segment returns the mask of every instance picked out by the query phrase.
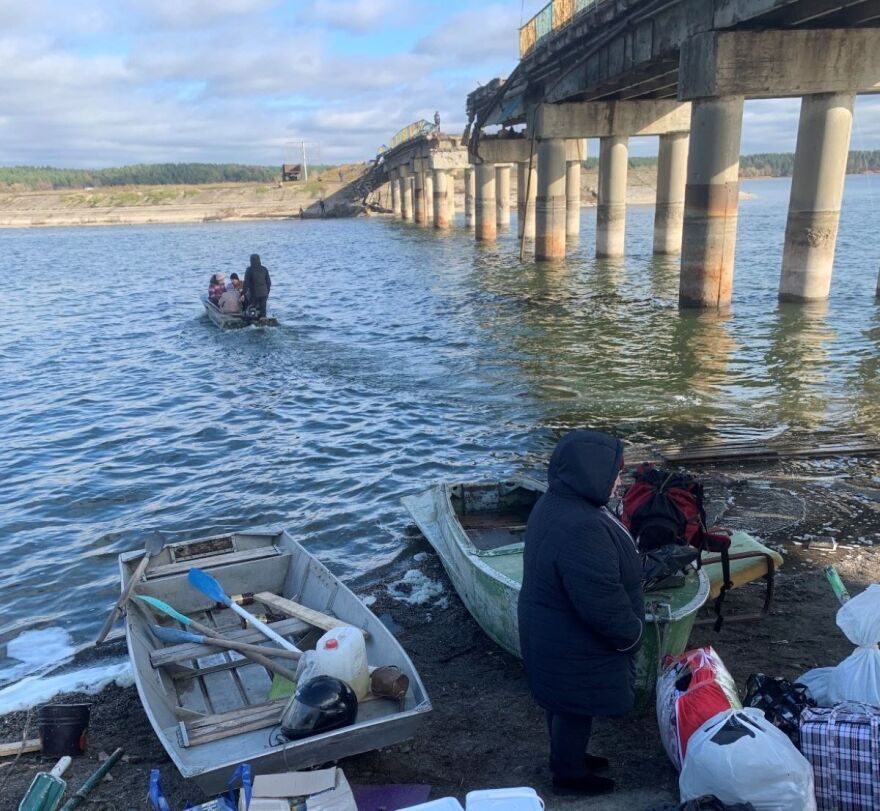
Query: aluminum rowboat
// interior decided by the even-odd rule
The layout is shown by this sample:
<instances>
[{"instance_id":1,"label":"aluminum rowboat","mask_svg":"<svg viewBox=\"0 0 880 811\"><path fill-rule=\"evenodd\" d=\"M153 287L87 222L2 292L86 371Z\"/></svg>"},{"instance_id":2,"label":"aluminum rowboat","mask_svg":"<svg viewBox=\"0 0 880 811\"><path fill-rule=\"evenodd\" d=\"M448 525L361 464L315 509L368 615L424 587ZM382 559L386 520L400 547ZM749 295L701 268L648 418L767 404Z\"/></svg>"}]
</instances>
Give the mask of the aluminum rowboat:
<instances>
[{"instance_id":1,"label":"aluminum rowboat","mask_svg":"<svg viewBox=\"0 0 880 811\"><path fill-rule=\"evenodd\" d=\"M395 637L356 596L285 531L276 533L244 532L169 544L152 559L134 593L155 596L202 624L221 628L226 636L242 641L271 646L257 629L243 628L237 613L216 604L188 584L187 573L194 565L212 574L230 595L254 593L256 601L246 609L256 615L266 614L271 628L304 650L312 647L324 631L319 623L341 621L364 630L369 666L396 665L410 680L403 707L397 701L369 697L360 702L356 724L293 742L283 742L277 728L287 698L268 700L271 682L270 671L234 653L193 643L165 646L153 636L148 624L168 624L172 622L145 603L132 598L127 610L126 637L139 696L157 736L184 778L192 778L208 794L222 790L237 764L248 761L257 774L305 768L411 739L432 707L416 669ZM123 590L144 554L140 551L122 554L119 558ZM297 612L289 601L300 604Z\"/></svg>"}]
</instances>

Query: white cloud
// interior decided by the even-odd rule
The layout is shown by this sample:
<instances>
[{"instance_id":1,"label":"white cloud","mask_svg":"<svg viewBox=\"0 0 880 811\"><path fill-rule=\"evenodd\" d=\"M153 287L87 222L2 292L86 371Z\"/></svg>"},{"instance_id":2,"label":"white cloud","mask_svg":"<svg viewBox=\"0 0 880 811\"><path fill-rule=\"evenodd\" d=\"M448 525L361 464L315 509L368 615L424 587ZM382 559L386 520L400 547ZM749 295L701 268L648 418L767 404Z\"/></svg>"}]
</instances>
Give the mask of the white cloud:
<instances>
[{"instance_id":1,"label":"white cloud","mask_svg":"<svg viewBox=\"0 0 880 811\"><path fill-rule=\"evenodd\" d=\"M472 66L503 60L511 71L518 61L518 34L520 14L513 4L490 4L476 6L454 16L441 25L434 31L420 40L415 49L417 53L424 53Z\"/></svg>"},{"instance_id":2,"label":"white cloud","mask_svg":"<svg viewBox=\"0 0 880 811\"><path fill-rule=\"evenodd\" d=\"M308 10L301 15L301 21L312 24L317 23L354 33L365 33L384 25L399 26L401 13L407 14L406 7L391 0L314 0Z\"/></svg>"},{"instance_id":3,"label":"white cloud","mask_svg":"<svg viewBox=\"0 0 880 811\"><path fill-rule=\"evenodd\" d=\"M440 110L445 132L461 132L465 123L465 99L478 83L509 71L516 64L517 26L531 9L499 1L485 6L469 0L441 2L385 0L311 0L307 3L275 0L95 0L73 7L65 0L0 0L0 162L93 166L138 162L193 160L279 163L295 138L319 143L322 161L342 161L367 159L402 126ZM793 150L797 130L798 100L747 103L743 131L743 151ZM880 148L880 98L859 98L851 144L858 149ZM657 139L633 139L632 154L655 154ZM434 29L419 37L427 19L436 20ZM362 43L360 54L351 51L351 42Z\"/></svg>"},{"instance_id":4,"label":"white cloud","mask_svg":"<svg viewBox=\"0 0 880 811\"><path fill-rule=\"evenodd\" d=\"M258 13L278 5L282 0L134 0L134 5L148 18L153 18L161 27L186 29L193 28L203 28L231 17L241 17Z\"/></svg>"}]
</instances>

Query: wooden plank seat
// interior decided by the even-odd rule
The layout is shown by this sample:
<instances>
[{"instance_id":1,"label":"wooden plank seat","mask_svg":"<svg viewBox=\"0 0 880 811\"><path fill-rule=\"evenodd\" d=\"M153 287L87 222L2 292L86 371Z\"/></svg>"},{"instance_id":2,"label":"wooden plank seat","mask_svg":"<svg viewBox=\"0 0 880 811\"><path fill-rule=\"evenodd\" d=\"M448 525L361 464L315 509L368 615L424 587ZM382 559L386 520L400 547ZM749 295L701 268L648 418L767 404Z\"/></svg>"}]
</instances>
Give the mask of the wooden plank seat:
<instances>
[{"instance_id":1,"label":"wooden plank seat","mask_svg":"<svg viewBox=\"0 0 880 811\"><path fill-rule=\"evenodd\" d=\"M328 631L334 628L343 627L355 627L348 623L336 618L270 592L259 592L253 596L258 601L268 607L282 614L301 620L309 625L324 631ZM368 640L369 632L363 629L359 629Z\"/></svg>"},{"instance_id":2,"label":"wooden plank seat","mask_svg":"<svg viewBox=\"0 0 880 811\"><path fill-rule=\"evenodd\" d=\"M457 516L464 530L473 529L506 529L514 531L525 530L526 516L516 513L507 514L495 513L477 513L473 514L466 514Z\"/></svg>"},{"instance_id":3,"label":"wooden plank seat","mask_svg":"<svg viewBox=\"0 0 880 811\"><path fill-rule=\"evenodd\" d=\"M281 549L274 545L220 554L215 554L202 558L188 559L173 563L152 566L148 566L145 577L149 580L167 576L187 573L195 566L205 569L209 569L232 564L253 561L282 555Z\"/></svg>"},{"instance_id":4,"label":"wooden plank seat","mask_svg":"<svg viewBox=\"0 0 880 811\"><path fill-rule=\"evenodd\" d=\"M190 747L277 725L280 721L282 713L290 698L287 697L236 709L228 712L212 714L189 721L181 721L178 725L180 743L185 747ZM368 694L360 703L386 698Z\"/></svg>"},{"instance_id":5,"label":"wooden plank seat","mask_svg":"<svg viewBox=\"0 0 880 811\"><path fill-rule=\"evenodd\" d=\"M775 572L783 563L784 559L779 553L769 548L744 531L736 531L731 537L730 556L730 578L734 588L741 587L760 578L764 578L766 582L764 602L762 609L759 613L725 616L725 622L759 619L771 610L775 589ZM720 555L703 556L703 568L710 579L710 591L709 600L713 600L720 594L723 583L723 573ZM699 619L698 624L713 623L715 618Z\"/></svg>"},{"instance_id":6,"label":"wooden plank seat","mask_svg":"<svg viewBox=\"0 0 880 811\"><path fill-rule=\"evenodd\" d=\"M197 643L186 643L166 647L150 652L151 665L155 667L182 662L218 653L218 647ZM222 632L224 637L231 640L257 644L271 645L261 631L251 628L223 628ZM311 627L308 623L296 618L290 618L269 623L269 627L284 637L296 636L301 635L309 631Z\"/></svg>"}]
</instances>

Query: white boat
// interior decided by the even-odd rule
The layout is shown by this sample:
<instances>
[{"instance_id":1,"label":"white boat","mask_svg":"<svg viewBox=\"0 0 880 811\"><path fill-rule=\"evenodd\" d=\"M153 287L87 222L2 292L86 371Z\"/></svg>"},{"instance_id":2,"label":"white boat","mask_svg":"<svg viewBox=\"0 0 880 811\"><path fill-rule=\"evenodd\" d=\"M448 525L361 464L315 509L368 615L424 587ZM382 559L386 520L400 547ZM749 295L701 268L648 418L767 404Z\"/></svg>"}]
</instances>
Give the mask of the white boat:
<instances>
[{"instance_id":1,"label":"white boat","mask_svg":"<svg viewBox=\"0 0 880 811\"><path fill-rule=\"evenodd\" d=\"M310 649L329 626L345 623L364 631L369 666L394 665L410 679L404 702L370 696L360 702L355 724L300 740L286 741L279 736L278 723L287 698L268 700L272 677L268 670L235 653L195 643L166 646L154 636L149 624L170 625L171 621L142 600L132 599L127 606L126 635L138 693L154 730L183 777L194 779L207 794L222 790L236 765L247 761L258 774L299 769L394 744L412 737L432 707L416 669L395 637L345 585L286 532L274 533L245 532L167 544L150 562L134 593L158 598L197 622L220 629L228 639L269 646L273 645L255 628L243 628L236 612L220 606L188 584L187 575L192 566L208 572L221 583L228 595L253 594L255 602L246 609L255 615L266 614L270 627L302 650ZM140 562L144 552L123 553L119 558L123 590Z\"/></svg>"},{"instance_id":2,"label":"white boat","mask_svg":"<svg viewBox=\"0 0 880 811\"><path fill-rule=\"evenodd\" d=\"M225 313L209 300L207 295L203 294L200 299L210 320L220 328L239 328L252 325L261 326L278 326L278 319L271 317L261 318L250 315L246 312L236 313Z\"/></svg>"}]
</instances>

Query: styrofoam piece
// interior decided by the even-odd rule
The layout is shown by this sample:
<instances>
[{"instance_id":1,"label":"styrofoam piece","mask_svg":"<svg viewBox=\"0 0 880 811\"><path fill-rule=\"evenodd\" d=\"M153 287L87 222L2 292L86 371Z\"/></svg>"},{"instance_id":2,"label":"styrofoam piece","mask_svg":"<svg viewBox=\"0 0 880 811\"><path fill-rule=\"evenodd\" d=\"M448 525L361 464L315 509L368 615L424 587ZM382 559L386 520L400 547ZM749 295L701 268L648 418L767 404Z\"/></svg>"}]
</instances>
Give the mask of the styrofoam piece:
<instances>
[{"instance_id":1,"label":"styrofoam piece","mask_svg":"<svg viewBox=\"0 0 880 811\"><path fill-rule=\"evenodd\" d=\"M454 797L446 797L402 809L399 811L464 811L460 803Z\"/></svg>"},{"instance_id":2,"label":"styrofoam piece","mask_svg":"<svg viewBox=\"0 0 880 811\"><path fill-rule=\"evenodd\" d=\"M466 794L466 811L543 811L544 803L532 787L515 787L473 791Z\"/></svg>"}]
</instances>

